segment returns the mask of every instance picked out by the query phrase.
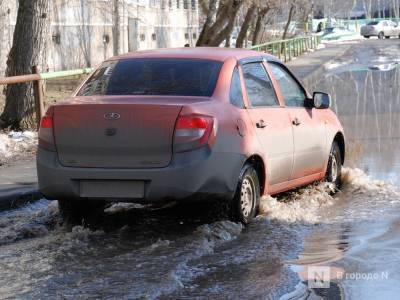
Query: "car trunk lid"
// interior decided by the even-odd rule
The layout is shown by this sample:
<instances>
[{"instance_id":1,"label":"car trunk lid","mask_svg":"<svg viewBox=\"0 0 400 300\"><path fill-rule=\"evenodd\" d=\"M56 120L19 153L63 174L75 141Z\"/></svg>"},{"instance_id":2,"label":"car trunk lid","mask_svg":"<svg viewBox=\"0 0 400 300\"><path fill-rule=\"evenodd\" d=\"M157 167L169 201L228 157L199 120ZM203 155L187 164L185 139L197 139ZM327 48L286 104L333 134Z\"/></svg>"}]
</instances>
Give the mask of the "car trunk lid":
<instances>
[{"instance_id":1,"label":"car trunk lid","mask_svg":"<svg viewBox=\"0 0 400 300\"><path fill-rule=\"evenodd\" d=\"M160 101L147 99L136 101L129 101L125 98L115 102L104 97L95 101L88 99L55 106L54 113L54 125L55 141L59 160L62 165L70 167L123 168L158 168L168 166L171 160L174 129L176 120L182 107L182 103L164 103Z\"/></svg>"}]
</instances>

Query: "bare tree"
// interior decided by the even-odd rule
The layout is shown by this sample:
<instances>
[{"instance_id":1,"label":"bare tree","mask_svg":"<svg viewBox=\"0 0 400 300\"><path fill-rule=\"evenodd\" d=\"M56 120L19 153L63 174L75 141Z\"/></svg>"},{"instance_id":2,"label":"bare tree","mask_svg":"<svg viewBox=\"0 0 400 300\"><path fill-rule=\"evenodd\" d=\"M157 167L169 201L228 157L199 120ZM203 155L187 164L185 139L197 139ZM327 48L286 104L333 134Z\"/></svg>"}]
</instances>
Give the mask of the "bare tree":
<instances>
[{"instance_id":1,"label":"bare tree","mask_svg":"<svg viewBox=\"0 0 400 300\"><path fill-rule=\"evenodd\" d=\"M120 0L113 0L113 53L115 56L120 54L120 16L119 14Z\"/></svg>"},{"instance_id":2,"label":"bare tree","mask_svg":"<svg viewBox=\"0 0 400 300\"><path fill-rule=\"evenodd\" d=\"M32 66L39 64L39 58L43 45L43 37L47 23L46 21L49 5L48 0L19 0L18 14L13 37L13 44L8 57L7 63L6 76L14 76L32 73ZM0 128L22 129L34 126L35 123L33 118L34 104L33 92L31 83L23 83L25 84L9 85L6 89L6 101L4 110L0 117Z\"/></svg>"},{"instance_id":3,"label":"bare tree","mask_svg":"<svg viewBox=\"0 0 400 300\"><path fill-rule=\"evenodd\" d=\"M229 37L233 30L238 12L243 3L244 0L223 0L219 1L215 0L209 0L208 5L203 3L201 6L205 11L207 17L204 25L201 32L198 40L196 46L218 46L225 40Z\"/></svg>"},{"instance_id":4,"label":"bare tree","mask_svg":"<svg viewBox=\"0 0 400 300\"><path fill-rule=\"evenodd\" d=\"M289 11L287 20L282 37L282 40L284 40L286 39L290 24L292 20L294 13L294 11L295 7L296 7L294 2L289 2Z\"/></svg>"},{"instance_id":5,"label":"bare tree","mask_svg":"<svg viewBox=\"0 0 400 300\"><path fill-rule=\"evenodd\" d=\"M91 12L89 9L89 4L87 0L80 0L80 5L79 9L77 13L76 19L79 20L80 25L77 28L77 36L79 41L79 45L84 56L85 62L86 67L91 67L91 59L92 55L91 52L92 41L93 29L91 26Z\"/></svg>"},{"instance_id":6,"label":"bare tree","mask_svg":"<svg viewBox=\"0 0 400 300\"><path fill-rule=\"evenodd\" d=\"M366 18L371 18L372 16L372 0L362 0L363 6L365 13Z\"/></svg>"},{"instance_id":7,"label":"bare tree","mask_svg":"<svg viewBox=\"0 0 400 300\"><path fill-rule=\"evenodd\" d=\"M248 31L257 9L257 5L255 3L251 3L247 10L246 14L237 38L236 45L237 48L242 48L244 43L244 41L247 37Z\"/></svg>"}]
</instances>

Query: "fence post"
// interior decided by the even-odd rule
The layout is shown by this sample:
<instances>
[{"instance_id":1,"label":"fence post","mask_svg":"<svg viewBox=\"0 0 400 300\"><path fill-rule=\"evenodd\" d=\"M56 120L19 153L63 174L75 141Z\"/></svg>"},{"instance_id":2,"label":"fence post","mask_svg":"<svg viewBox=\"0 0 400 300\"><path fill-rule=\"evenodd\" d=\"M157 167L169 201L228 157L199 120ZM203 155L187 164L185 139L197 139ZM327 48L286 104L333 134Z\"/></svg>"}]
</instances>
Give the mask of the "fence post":
<instances>
[{"instance_id":1,"label":"fence post","mask_svg":"<svg viewBox=\"0 0 400 300\"><path fill-rule=\"evenodd\" d=\"M44 114L43 92L42 87L43 85L42 80L35 80L37 81L33 81L33 85L35 104L35 109L36 115L37 127L39 130L41 119ZM32 73L35 74L39 74L39 72L37 66L33 66L32 69Z\"/></svg>"}]
</instances>

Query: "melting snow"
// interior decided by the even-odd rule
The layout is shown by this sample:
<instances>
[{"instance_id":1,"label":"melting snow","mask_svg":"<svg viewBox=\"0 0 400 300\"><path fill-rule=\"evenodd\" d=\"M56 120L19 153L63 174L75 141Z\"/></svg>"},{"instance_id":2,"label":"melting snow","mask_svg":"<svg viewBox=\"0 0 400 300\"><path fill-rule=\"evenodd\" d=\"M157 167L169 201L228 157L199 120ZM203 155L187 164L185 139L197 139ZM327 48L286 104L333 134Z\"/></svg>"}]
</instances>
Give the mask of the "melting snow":
<instances>
[{"instance_id":1,"label":"melting snow","mask_svg":"<svg viewBox=\"0 0 400 300\"><path fill-rule=\"evenodd\" d=\"M37 133L31 131L17 132L12 131L8 133L0 133L0 165L12 160L19 156L24 155L28 153L34 153L37 145Z\"/></svg>"}]
</instances>

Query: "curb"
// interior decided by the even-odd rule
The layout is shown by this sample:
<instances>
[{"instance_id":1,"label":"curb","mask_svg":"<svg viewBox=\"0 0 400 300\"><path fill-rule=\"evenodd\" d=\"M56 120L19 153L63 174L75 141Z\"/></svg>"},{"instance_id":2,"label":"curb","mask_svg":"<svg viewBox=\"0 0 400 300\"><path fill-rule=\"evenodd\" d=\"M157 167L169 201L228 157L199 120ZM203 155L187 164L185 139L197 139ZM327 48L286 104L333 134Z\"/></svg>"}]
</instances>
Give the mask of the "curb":
<instances>
[{"instance_id":1,"label":"curb","mask_svg":"<svg viewBox=\"0 0 400 300\"><path fill-rule=\"evenodd\" d=\"M15 186L1 191L0 196L0 211L8 210L22 206L29 202L38 200L43 197L38 188L37 185L29 185L23 187L19 186Z\"/></svg>"}]
</instances>

